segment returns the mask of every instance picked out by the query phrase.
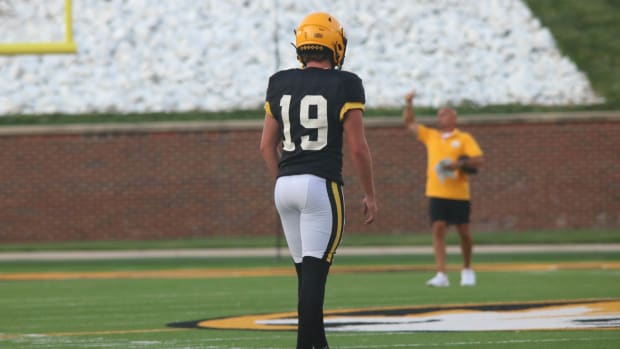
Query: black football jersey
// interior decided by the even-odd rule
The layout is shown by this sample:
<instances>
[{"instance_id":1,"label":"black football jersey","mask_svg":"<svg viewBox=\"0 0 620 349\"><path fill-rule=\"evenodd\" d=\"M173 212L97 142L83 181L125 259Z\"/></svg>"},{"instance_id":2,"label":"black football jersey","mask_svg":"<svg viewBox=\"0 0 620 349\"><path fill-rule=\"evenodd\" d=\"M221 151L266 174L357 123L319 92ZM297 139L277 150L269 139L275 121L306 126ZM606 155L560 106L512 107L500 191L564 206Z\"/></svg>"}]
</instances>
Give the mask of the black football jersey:
<instances>
[{"instance_id":1,"label":"black football jersey","mask_svg":"<svg viewBox=\"0 0 620 349\"><path fill-rule=\"evenodd\" d=\"M276 73L270 77L266 98L265 108L279 123L281 132L283 151L279 164L279 176L302 174L312 174L342 184L342 157L343 135L342 121L347 111L353 109L364 109L365 95L361 79L353 73L339 70L314 68L284 70Z\"/></svg>"}]
</instances>

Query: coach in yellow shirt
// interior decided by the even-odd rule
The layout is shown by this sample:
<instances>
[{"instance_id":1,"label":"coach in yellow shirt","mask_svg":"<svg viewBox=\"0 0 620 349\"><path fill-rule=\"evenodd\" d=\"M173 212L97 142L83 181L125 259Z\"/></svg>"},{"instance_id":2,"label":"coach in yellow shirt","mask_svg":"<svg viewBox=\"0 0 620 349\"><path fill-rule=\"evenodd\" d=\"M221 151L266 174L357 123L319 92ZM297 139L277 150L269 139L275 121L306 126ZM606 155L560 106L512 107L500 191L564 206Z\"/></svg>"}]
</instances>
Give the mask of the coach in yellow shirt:
<instances>
[{"instance_id":1,"label":"coach in yellow shirt","mask_svg":"<svg viewBox=\"0 0 620 349\"><path fill-rule=\"evenodd\" d=\"M445 238L448 225L456 225L460 238L460 242L463 259L463 269L461 273L461 286L474 286L476 282L476 277L471 265L473 242L469 229L470 205L470 198L469 175L476 173L483 161L483 153L476 141L469 133L461 131L456 128L457 115L455 110L448 108L441 108L438 113L438 129L427 127L416 122L413 107L414 92L410 92L405 97L405 107L403 113L403 120L408 131L417 136L417 139L425 145L427 150L427 172L426 195L429 199L429 209L433 235L433 244L437 269L437 274L426 284L435 287L445 287L450 285L449 280L445 272L446 247Z\"/></svg>"}]
</instances>

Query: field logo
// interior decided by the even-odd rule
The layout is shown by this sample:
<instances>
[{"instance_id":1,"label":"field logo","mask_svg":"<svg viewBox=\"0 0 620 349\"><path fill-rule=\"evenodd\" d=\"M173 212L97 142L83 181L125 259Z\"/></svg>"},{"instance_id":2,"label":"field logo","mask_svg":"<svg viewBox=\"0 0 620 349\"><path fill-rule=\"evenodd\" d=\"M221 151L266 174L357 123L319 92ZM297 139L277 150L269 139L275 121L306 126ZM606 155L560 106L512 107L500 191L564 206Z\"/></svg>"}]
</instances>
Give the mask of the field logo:
<instances>
[{"instance_id":1,"label":"field logo","mask_svg":"<svg viewBox=\"0 0 620 349\"><path fill-rule=\"evenodd\" d=\"M378 308L329 311L325 311L325 326L327 331L371 332L468 331L533 330L620 329L620 300L581 300L579 301L554 301L519 303L471 304L458 305ZM213 329L258 330L295 330L297 325L296 313L290 312L209 319L167 324L171 327Z\"/></svg>"}]
</instances>

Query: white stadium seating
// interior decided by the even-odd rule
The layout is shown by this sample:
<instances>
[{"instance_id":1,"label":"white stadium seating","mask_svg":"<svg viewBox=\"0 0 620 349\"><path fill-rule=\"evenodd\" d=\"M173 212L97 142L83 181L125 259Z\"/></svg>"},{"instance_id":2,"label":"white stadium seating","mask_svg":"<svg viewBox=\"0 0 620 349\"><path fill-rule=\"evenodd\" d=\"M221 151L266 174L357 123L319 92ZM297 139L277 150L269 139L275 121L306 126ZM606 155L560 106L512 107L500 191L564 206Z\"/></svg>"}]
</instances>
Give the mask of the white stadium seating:
<instances>
[{"instance_id":1,"label":"white stadium seating","mask_svg":"<svg viewBox=\"0 0 620 349\"><path fill-rule=\"evenodd\" d=\"M185 0L163 1L137 0L73 0L74 37L78 48L77 54L0 56L0 115L41 113L146 112L221 111L262 107L268 77L277 70L299 66L291 43L294 39L293 29L306 14L316 11L330 11L344 26L350 40L344 69L356 72L365 83L368 107L400 107L404 93L414 87L418 92L418 105L431 106L466 103L471 105L508 104L568 105L598 103L602 100L594 94L587 78L568 57L560 53L551 34L521 0L417 0L413 1L391 0L315 0L307 1L285 0ZM42 41L62 38L62 1L0 0L0 42Z\"/></svg>"}]
</instances>

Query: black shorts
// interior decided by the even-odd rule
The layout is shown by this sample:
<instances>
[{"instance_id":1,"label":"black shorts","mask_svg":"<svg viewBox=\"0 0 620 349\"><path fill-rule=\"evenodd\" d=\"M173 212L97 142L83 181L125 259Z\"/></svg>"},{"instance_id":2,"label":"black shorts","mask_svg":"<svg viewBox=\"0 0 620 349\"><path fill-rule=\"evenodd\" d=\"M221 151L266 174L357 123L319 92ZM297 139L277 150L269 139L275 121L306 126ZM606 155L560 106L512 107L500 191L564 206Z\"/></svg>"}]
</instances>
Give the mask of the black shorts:
<instances>
[{"instance_id":1,"label":"black shorts","mask_svg":"<svg viewBox=\"0 0 620 349\"><path fill-rule=\"evenodd\" d=\"M429 210L431 223L438 221L444 221L450 224L465 224L469 223L470 211L470 201L466 200L458 200L430 197Z\"/></svg>"}]
</instances>

